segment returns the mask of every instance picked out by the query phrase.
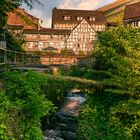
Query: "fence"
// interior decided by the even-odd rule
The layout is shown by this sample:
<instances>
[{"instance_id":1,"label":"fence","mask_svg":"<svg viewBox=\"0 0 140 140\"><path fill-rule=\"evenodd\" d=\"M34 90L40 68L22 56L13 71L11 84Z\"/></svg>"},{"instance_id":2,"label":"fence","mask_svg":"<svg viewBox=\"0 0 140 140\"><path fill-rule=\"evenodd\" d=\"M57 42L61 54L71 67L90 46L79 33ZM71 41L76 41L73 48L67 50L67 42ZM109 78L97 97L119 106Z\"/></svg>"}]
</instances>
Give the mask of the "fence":
<instances>
[{"instance_id":1,"label":"fence","mask_svg":"<svg viewBox=\"0 0 140 140\"><path fill-rule=\"evenodd\" d=\"M30 53L20 52L9 50L2 48L0 48L0 65L10 65L8 66L13 65L19 66L23 65L22 66L26 64L37 64L37 63L39 59L39 55L37 54Z\"/></svg>"},{"instance_id":2,"label":"fence","mask_svg":"<svg viewBox=\"0 0 140 140\"><path fill-rule=\"evenodd\" d=\"M88 64L90 61L93 62L92 57L88 56L89 57L80 57L76 55L71 55L53 54L49 54L45 52L21 52L13 51L2 48L0 48L0 65L2 68L5 64L6 65L10 67L15 66L33 66L50 65L65 65L69 64L70 65L76 63L84 64L82 63Z\"/></svg>"}]
</instances>

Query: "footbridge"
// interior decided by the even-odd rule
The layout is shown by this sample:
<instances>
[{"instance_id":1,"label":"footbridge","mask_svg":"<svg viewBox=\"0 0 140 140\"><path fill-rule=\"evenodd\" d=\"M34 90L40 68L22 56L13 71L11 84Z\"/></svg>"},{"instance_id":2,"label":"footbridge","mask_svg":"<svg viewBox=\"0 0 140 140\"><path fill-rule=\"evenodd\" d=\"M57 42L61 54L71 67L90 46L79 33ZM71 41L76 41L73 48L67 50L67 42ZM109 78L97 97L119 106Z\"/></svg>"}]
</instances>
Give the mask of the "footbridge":
<instances>
[{"instance_id":1,"label":"footbridge","mask_svg":"<svg viewBox=\"0 0 140 140\"><path fill-rule=\"evenodd\" d=\"M74 60L74 56L72 59L69 57L61 57L57 55L53 56L48 54L44 52L19 52L6 49L0 47L0 69L7 67L13 69L34 70L32 71L43 71L49 68L51 67L49 66L54 66L58 67L63 66L67 66L65 67L72 65Z\"/></svg>"}]
</instances>

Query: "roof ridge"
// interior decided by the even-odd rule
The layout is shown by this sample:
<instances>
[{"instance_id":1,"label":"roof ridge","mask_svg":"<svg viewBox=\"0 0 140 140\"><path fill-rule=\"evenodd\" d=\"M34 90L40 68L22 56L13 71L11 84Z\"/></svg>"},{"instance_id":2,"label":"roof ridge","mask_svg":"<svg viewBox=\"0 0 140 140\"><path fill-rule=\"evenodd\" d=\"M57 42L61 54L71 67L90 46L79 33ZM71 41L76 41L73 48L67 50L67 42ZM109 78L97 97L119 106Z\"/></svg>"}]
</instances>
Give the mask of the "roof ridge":
<instances>
[{"instance_id":1,"label":"roof ridge","mask_svg":"<svg viewBox=\"0 0 140 140\"><path fill-rule=\"evenodd\" d=\"M115 1L110 3L99 8L98 9L98 10L105 11L106 11L115 7L121 4L125 4L133 0L117 0Z\"/></svg>"},{"instance_id":2,"label":"roof ridge","mask_svg":"<svg viewBox=\"0 0 140 140\"><path fill-rule=\"evenodd\" d=\"M94 12L99 10L90 10L86 9L88 10L83 9L85 10L81 9L65 9L57 8L53 8L53 10L60 10L64 11L62 10L71 11L89 11Z\"/></svg>"}]
</instances>

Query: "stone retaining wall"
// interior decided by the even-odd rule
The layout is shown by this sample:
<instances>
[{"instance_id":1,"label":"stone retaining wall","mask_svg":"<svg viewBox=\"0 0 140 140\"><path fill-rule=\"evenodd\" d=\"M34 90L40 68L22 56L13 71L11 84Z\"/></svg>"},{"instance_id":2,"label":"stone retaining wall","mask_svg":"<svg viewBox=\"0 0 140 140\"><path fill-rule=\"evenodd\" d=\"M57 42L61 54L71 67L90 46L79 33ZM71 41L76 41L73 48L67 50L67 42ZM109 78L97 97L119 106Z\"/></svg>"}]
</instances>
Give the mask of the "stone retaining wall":
<instances>
[{"instance_id":1,"label":"stone retaining wall","mask_svg":"<svg viewBox=\"0 0 140 140\"><path fill-rule=\"evenodd\" d=\"M60 57L56 56L51 57L45 56L41 56L40 59L40 63L44 65L48 65L51 64L49 65L56 64L63 64L61 65L66 64L72 64L77 62L77 58L75 57L68 57L58 56Z\"/></svg>"}]
</instances>

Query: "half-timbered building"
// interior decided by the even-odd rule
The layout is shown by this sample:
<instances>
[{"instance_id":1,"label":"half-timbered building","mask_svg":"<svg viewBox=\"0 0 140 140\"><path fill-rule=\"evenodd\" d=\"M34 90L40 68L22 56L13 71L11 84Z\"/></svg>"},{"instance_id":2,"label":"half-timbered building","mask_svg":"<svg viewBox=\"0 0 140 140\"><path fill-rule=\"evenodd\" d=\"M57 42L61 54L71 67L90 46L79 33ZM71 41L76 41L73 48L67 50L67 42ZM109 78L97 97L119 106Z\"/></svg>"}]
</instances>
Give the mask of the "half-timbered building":
<instances>
[{"instance_id":1,"label":"half-timbered building","mask_svg":"<svg viewBox=\"0 0 140 140\"><path fill-rule=\"evenodd\" d=\"M106 20L103 14L103 12L99 11L80 10L73 10L59 9L55 8L53 9L52 18L52 28L57 29L66 30L64 29L69 29L71 32L69 36L66 41L66 47L68 50L72 50L77 53L79 53L81 52L86 54L92 51L93 47L93 41L96 40L96 36L98 31L103 31L105 28L106 24Z\"/></svg>"},{"instance_id":2,"label":"half-timbered building","mask_svg":"<svg viewBox=\"0 0 140 140\"><path fill-rule=\"evenodd\" d=\"M37 18L25 12L26 11L22 9L18 9L13 13L9 13L7 24L10 31L12 31L12 34L17 35L22 34L25 42L22 47L27 51L40 51L44 49L46 47L51 46L55 48L61 52L62 49L66 49L72 51L73 51L78 54L78 53L82 52L86 54L92 51L93 47L93 41L96 40L97 32L104 30L106 25L106 20L104 16L103 12L99 11L79 10L72 10L60 9L54 8L52 12L52 28L44 28L40 26L40 20Z\"/></svg>"}]
</instances>

